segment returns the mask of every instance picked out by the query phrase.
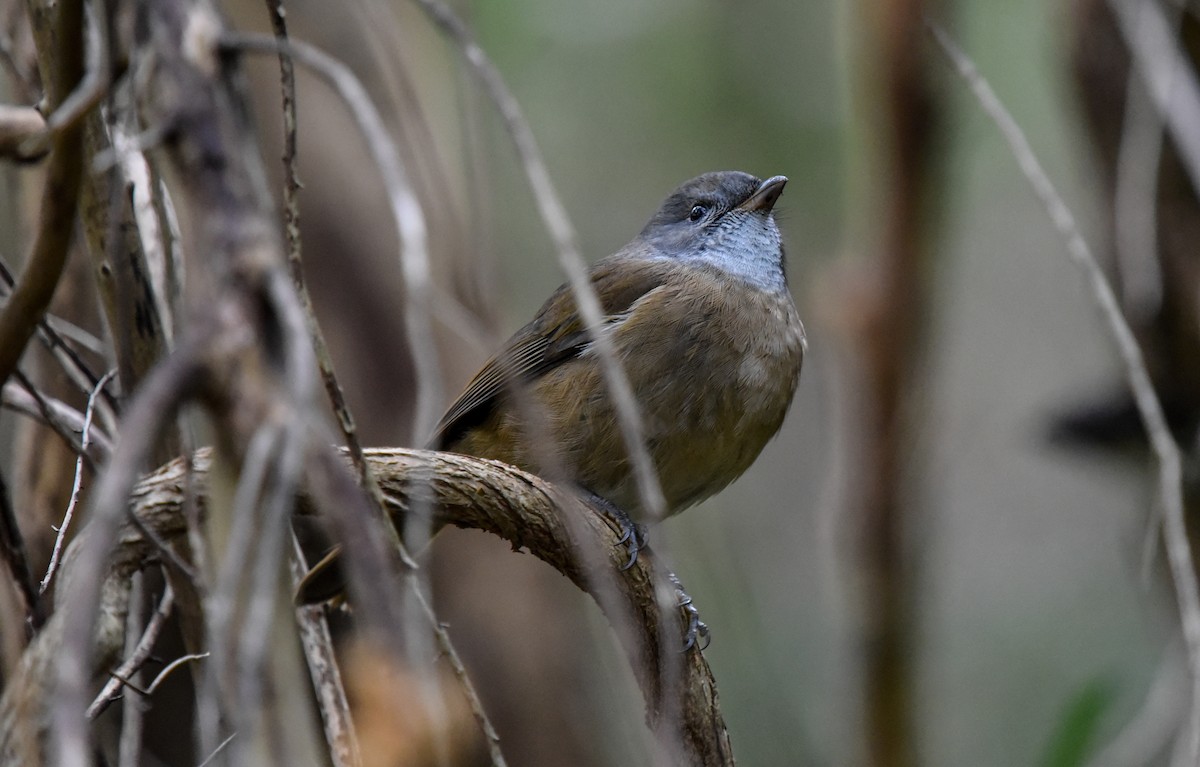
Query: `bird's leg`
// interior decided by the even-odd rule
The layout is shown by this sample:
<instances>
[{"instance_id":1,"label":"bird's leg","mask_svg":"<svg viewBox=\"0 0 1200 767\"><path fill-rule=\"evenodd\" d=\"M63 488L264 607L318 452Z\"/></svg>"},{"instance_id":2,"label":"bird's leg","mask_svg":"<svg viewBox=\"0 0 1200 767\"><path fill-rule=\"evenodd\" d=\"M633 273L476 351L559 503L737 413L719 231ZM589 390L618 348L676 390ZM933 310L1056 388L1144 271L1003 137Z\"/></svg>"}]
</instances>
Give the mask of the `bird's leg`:
<instances>
[{"instance_id":1,"label":"bird's leg","mask_svg":"<svg viewBox=\"0 0 1200 767\"><path fill-rule=\"evenodd\" d=\"M674 588L678 599L678 607L682 608L686 615L688 620L683 651L686 652L696 646L697 637L704 641L704 645L698 648L702 651L708 647L710 635L708 626L700 620L699 613L693 602L692 598L687 593L678 577L672 572L668 570L667 577Z\"/></svg>"},{"instance_id":2,"label":"bird's leg","mask_svg":"<svg viewBox=\"0 0 1200 767\"><path fill-rule=\"evenodd\" d=\"M617 540L617 545L625 544L631 558L622 566L621 571L628 570L636 563L639 551L647 547L645 526L635 523L626 512L607 499L590 491L582 490L593 505L602 510L622 528L622 536ZM708 626L702 621L690 595L686 592L679 578L668 569L666 575L669 582L674 589L677 600L676 606L682 609L687 617L687 622L683 652L696 647L698 638L704 642L701 651L707 648L710 634Z\"/></svg>"},{"instance_id":3,"label":"bird's leg","mask_svg":"<svg viewBox=\"0 0 1200 767\"><path fill-rule=\"evenodd\" d=\"M626 512L607 499L587 490L582 490L594 506L601 509L618 524L622 531L622 536L617 540L617 545L625 544L629 555L629 560L621 567L622 571L628 570L636 563L639 551L646 547L646 531L645 527L634 522Z\"/></svg>"}]
</instances>

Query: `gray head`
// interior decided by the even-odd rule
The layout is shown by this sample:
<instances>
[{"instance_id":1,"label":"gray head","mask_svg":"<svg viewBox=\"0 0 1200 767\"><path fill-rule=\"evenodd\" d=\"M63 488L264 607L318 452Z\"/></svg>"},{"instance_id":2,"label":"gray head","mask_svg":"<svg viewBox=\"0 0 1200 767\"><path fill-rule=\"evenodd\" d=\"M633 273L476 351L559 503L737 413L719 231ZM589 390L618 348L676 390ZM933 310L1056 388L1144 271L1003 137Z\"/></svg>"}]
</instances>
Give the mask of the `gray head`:
<instances>
[{"instance_id":1,"label":"gray head","mask_svg":"<svg viewBox=\"0 0 1200 767\"><path fill-rule=\"evenodd\" d=\"M682 184L664 202L639 235L638 241L651 247L655 256L711 265L764 289L786 289L781 238L771 211L788 180L783 176L775 176L765 181L743 172L723 171L703 174Z\"/></svg>"}]
</instances>

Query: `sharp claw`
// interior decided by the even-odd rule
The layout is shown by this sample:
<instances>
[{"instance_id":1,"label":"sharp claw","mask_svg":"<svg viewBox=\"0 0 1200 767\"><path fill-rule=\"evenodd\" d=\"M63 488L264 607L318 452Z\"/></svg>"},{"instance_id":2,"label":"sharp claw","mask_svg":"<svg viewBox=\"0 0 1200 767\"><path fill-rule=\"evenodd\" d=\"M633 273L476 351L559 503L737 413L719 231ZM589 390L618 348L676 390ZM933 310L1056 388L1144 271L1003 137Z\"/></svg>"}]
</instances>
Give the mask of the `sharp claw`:
<instances>
[{"instance_id":1,"label":"sharp claw","mask_svg":"<svg viewBox=\"0 0 1200 767\"><path fill-rule=\"evenodd\" d=\"M630 559L619 569L623 572L628 570L633 567L637 560L639 549L635 544L631 543L629 547Z\"/></svg>"},{"instance_id":2,"label":"sharp claw","mask_svg":"<svg viewBox=\"0 0 1200 767\"><path fill-rule=\"evenodd\" d=\"M624 566L621 567L621 571L627 571L636 563L640 550L644 547L645 535L641 527L630 521L627 527L626 525L622 538L618 541L618 545L627 542L627 547L630 557Z\"/></svg>"},{"instance_id":3,"label":"sharp claw","mask_svg":"<svg viewBox=\"0 0 1200 767\"><path fill-rule=\"evenodd\" d=\"M687 617L687 625L684 644L681 651L685 653L697 646L697 638L703 640L703 644L698 648L702 653L710 644L710 634L708 626L700 620L699 613L694 605L691 597L687 594L677 576L672 573L668 573L668 577L675 589L678 599L677 606L684 611Z\"/></svg>"},{"instance_id":4,"label":"sharp claw","mask_svg":"<svg viewBox=\"0 0 1200 767\"><path fill-rule=\"evenodd\" d=\"M625 512L603 497L592 493L588 493L596 504L605 510L610 517L618 524L621 530L621 535L615 545L626 545L629 553L629 560L619 569L623 571L629 570L637 561L639 551L645 547L645 528L632 520Z\"/></svg>"},{"instance_id":5,"label":"sharp claw","mask_svg":"<svg viewBox=\"0 0 1200 767\"><path fill-rule=\"evenodd\" d=\"M697 621L697 629L699 637L703 640L703 644L698 648L702 652L707 649L711 641L711 637L708 626L701 621Z\"/></svg>"},{"instance_id":6,"label":"sharp claw","mask_svg":"<svg viewBox=\"0 0 1200 767\"><path fill-rule=\"evenodd\" d=\"M644 527L633 522L626 513L604 498L593 493L588 493L597 505L606 510L610 517L617 522L621 529L621 535L615 545L626 545L630 559L619 569L626 572L636 564L640 550L646 546L646 535ZM700 620L698 611L694 605L691 597L687 594L678 578L668 571L667 576L674 587L678 598L677 606L687 614L687 624L682 653L697 648L702 652L710 645L710 634L708 626ZM701 645L696 644L698 639L702 641Z\"/></svg>"}]
</instances>

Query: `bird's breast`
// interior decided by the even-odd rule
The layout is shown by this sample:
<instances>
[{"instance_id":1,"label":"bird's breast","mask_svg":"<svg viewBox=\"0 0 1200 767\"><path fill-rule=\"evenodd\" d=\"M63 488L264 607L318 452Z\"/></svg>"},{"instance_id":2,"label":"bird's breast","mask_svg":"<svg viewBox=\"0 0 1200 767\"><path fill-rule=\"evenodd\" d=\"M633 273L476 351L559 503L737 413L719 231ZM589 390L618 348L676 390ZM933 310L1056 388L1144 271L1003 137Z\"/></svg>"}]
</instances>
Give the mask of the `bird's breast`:
<instances>
[{"instance_id":1,"label":"bird's breast","mask_svg":"<svg viewBox=\"0 0 1200 767\"><path fill-rule=\"evenodd\" d=\"M747 469L782 423L798 381L804 347L804 332L790 295L782 291L765 291L714 270L689 270L643 297L624 318L609 328L617 354L622 361L640 406L647 444L658 470L670 511L674 513L717 492Z\"/></svg>"}]
</instances>

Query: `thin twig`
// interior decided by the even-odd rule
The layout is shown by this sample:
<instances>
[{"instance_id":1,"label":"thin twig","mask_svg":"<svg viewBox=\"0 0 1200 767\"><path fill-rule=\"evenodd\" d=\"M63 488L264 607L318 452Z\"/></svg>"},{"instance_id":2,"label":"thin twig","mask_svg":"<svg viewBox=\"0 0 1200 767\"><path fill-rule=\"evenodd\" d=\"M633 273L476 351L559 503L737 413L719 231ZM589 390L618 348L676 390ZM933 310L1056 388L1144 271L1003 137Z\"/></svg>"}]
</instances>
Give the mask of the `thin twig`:
<instances>
[{"instance_id":1,"label":"thin twig","mask_svg":"<svg viewBox=\"0 0 1200 767\"><path fill-rule=\"evenodd\" d=\"M599 331L603 326L602 306L590 281L574 228L556 190L529 123L497 68L474 38L466 24L442 0L415 0L431 19L459 48L471 71L502 117L535 198L540 216L553 241L560 266L566 274L575 302L599 359L608 393L613 403L622 437L632 468L642 509L649 520L661 520L667 512L659 478L646 446L644 429L637 401L624 369L617 359L610 336ZM669 688L679 676L679 656L665 654L661 661ZM659 606L664 613L675 608L673 590L661 579L655 592L661 599ZM669 647L670 637L662 636L659 647ZM676 728L664 727L659 732L671 735ZM672 719L675 712L668 710L663 718ZM669 695L665 699L669 710L673 700ZM670 621L661 621L659 625L665 628Z\"/></svg>"},{"instance_id":2,"label":"thin twig","mask_svg":"<svg viewBox=\"0 0 1200 767\"><path fill-rule=\"evenodd\" d=\"M70 767L83 767L89 763L90 748L83 715L86 709L90 674L89 650L104 568L113 541L127 512L129 493L160 434L173 417L177 407L200 383L205 369L199 350L207 347L209 339L206 332L197 329L193 338L187 340L149 374L125 414L123 439L93 490L87 538L82 540L75 565L79 578L63 599L63 656L57 667L58 683L56 701L53 711L60 764Z\"/></svg>"},{"instance_id":3,"label":"thin twig","mask_svg":"<svg viewBox=\"0 0 1200 767\"><path fill-rule=\"evenodd\" d=\"M114 368L104 375L90 394L85 409L80 448L77 453L72 489L63 521L56 532L56 536L46 574L40 584L39 593L45 594L57 569L65 539L77 505L82 483L84 458L91 439L91 427L97 396L114 376L116 372Z\"/></svg>"},{"instance_id":4,"label":"thin twig","mask_svg":"<svg viewBox=\"0 0 1200 767\"><path fill-rule=\"evenodd\" d=\"M278 53L280 63L284 136L283 162L285 171L284 198L284 228L288 260L294 285L305 314L322 382L361 484L370 494L376 506L382 510L383 503L377 483L371 475L369 466L365 460L355 421L346 401L343 389L339 383L324 335L317 320L303 272L302 251L299 222L299 192L302 187L297 171L297 122L294 68L288 42L286 22L282 0L266 0L276 39L280 41Z\"/></svg>"},{"instance_id":5,"label":"thin twig","mask_svg":"<svg viewBox=\"0 0 1200 767\"><path fill-rule=\"evenodd\" d=\"M233 740L237 735L236 730L223 740L203 761L199 763L198 767L208 767L216 758Z\"/></svg>"},{"instance_id":6,"label":"thin twig","mask_svg":"<svg viewBox=\"0 0 1200 767\"><path fill-rule=\"evenodd\" d=\"M129 678L149 659L159 635L167 619L171 614L174 603L174 593L168 584L154 612L147 623L137 644L126 660L115 670L98 695L89 706L86 713L88 720L94 720L115 699L124 684L124 679Z\"/></svg>"},{"instance_id":7,"label":"thin twig","mask_svg":"<svg viewBox=\"0 0 1200 767\"><path fill-rule=\"evenodd\" d=\"M431 281L425 216L397 151L378 112L358 78L343 63L310 45L294 40L283 41L260 35L230 33L221 39L224 46L238 50L274 53L284 49L332 86L347 104L377 165L389 199L401 247L401 263L405 284L405 321L417 379L416 416L414 420L413 444L422 444L433 429L442 387L438 356L431 329L429 300Z\"/></svg>"},{"instance_id":8,"label":"thin twig","mask_svg":"<svg viewBox=\"0 0 1200 767\"><path fill-rule=\"evenodd\" d=\"M83 393L88 393L94 388L99 379L70 345L66 343L64 336L73 338L77 343L102 356L106 352L103 343L80 328L59 318L47 314L39 324L38 331L42 341L55 357L66 375ZM106 391L104 395L104 407L101 412L106 428L112 431L116 422L115 411L117 407L116 398ZM11 271L0 257L0 283L10 291L15 282Z\"/></svg>"},{"instance_id":9,"label":"thin twig","mask_svg":"<svg viewBox=\"0 0 1200 767\"><path fill-rule=\"evenodd\" d=\"M1192 695L1188 738L1193 763L1200 754L1200 595L1184 518L1181 453L1167 425L1136 339L1121 312L1115 293L1083 237L1069 209L1049 179L1019 126L969 58L937 23L927 19L927 25L933 37L1002 134L1022 171L1046 209L1053 223L1065 240L1071 260L1083 271L1117 348L1140 415L1158 463L1158 489L1162 506L1166 549L1188 654L1192 685Z\"/></svg>"},{"instance_id":10,"label":"thin twig","mask_svg":"<svg viewBox=\"0 0 1200 767\"><path fill-rule=\"evenodd\" d=\"M145 689L141 689L134 685L127 679L122 680L126 686L145 696L151 696L172 672L188 663L209 658L210 652L184 654L165 666Z\"/></svg>"},{"instance_id":11,"label":"thin twig","mask_svg":"<svg viewBox=\"0 0 1200 767\"><path fill-rule=\"evenodd\" d=\"M295 418L282 433L282 442L272 464L256 515L260 520L251 572L250 590L246 600L246 612L237 635L238 698L244 714L262 705L264 687L278 692L279 686L266 684L268 651L279 612L273 608L278 600L287 604L291 593L289 584L280 589L280 577L286 550L285 535L290 533L289 519L295 505L305 455L308 429L306 418Z\"/></svg>"},{"instance_id":12,"label":"thin twig","mask_svg":"<svg viewBox=\"0 0 1200 767\"><path fill-rule=\"evenodd\" d=\"M238 618L248 619L248 610L239 605L238 595L246 590L247 571L252 554L256 553L258 536L262 534L257 511L268 472L281 446L284 430L279 423L262 424L249 440L237 477L236 489L228 513L210 518L210 534L214 539L213 549L221 559L216 579L208 603L209 647L219 651L207 670L200 700L198 718L202 744L216 744L224 721L244 721L250 713L245 710L222 711L222 701L235 701L234 693L238 688ZM227 529L213 529L216 524L228 525ZM227 695L219 695L220 690L228 691Z\"/></svg>"},{"instance_id":13,"label":"thin twig","mask_svg":"<svg viewBox=\"0 0 1200 767\"><path fill-rule=\"evenodd\" d=\"M486 739L493 767L506 767L506 762L500 747L500 737L485 711L481 700L469 677L462 661L451 641L447 632L438 619L424 593L412 578L413 587L412 591L422 611L427 618L441 648L462 688L472 712Z\"/></svg>"},{"instance_id":14,"label":"thin twig","mask_svg":"<svg viewBox=\"0 0 1200 767\"><path fill-rule=\"evenodd\" d=\"M649 519L661 519L667 512L658 477L645 446L644 431L635 397L624 370L616 358L610 337L597 331L603 326L602 307L587 276L587 267L578 244L578 238L554 185L533 134L519 106L494 64L474 39L468 28L447 5L437 0L415 0L418 4L455 44L459 46L466 61L500 114L512 139L533 193L542 219L555 245L560 265L566 274L581 316L593 342L593 347L603 362L604 376L633 468L642 506Z\"/></svg>"},{"instance_id":15,"label":"thin twig","mask_svg":"<svg viewBox=\"0 0 1200 767\"><path fill-rule=\"evenodd\" d=\"M19 380L6 383L0 391L0 405L15 412L31 417L55 431L73 451L81 450L81 443L76 435L82 432L83 414L70 405L39 392L35 397ZM109 437L93 425L89 456L90 461L94 464L103 464L112 452L112 443ZM45 414L47 410L51 413L51 420L47 420Z\"/></svg>"},{"instance_id":16,"label":"thin twig","mask_svg":"<svg viewBox=\"0 0 1200 767\"><path fill-rule=\"evenodd\" d=\"M321 716L334 767L359 767L362 763L361 753L352 715L339 668L324 608L320 606L297 607L296 614L300 637L318 703L318 709ZM299 541L292 535L292 556L290 562L293 587L298 585L308 570Z\"/></svg>"},{"instance_id":17,"label":"thin twig","mask_svg":"<svg viewBox=\"0 0 1200 767\"><path fill-rule=\"evenodd\" d=\"M76 440L72 428L60 416L68 406L57 407L52 403L52 399L43 393L26 377L19 368L14 371L13 376L15 382L33 402L36 408L37 417L57 434L70 446L74 449L77 444L82 445ZM85 460L89 462L89 467L94 469L95 465L91 456L84 452ZM11 382L4 387L6 404L9 399L9 389Z\"/></svg>"},{"instance_id":18,"label":"thin twig","mask_svg":"<svg viewBox=\"0 0 1200 767\"><path fill-rule=\"evenodd\" d=\"M45 617L42 601L35 586L26 548L11 502L7 485L0 474L0 554L3 558L10 575L17 587L25 603L26 619L31 633L42 627Z\"/></svg>"},{"instance_id":19,"label":"thin twig","mask_svg":"<svg viewBox=\"0 0 1200 767\"><path fill-rule=\"evenodd\" d=\"M163 356L169 348L175 332L175 318L171 315L170 287L171 257L169 251L172 237L169 225L159 213L169 205L169 192L164 184L160 184L149 162L131 132L134 127L112 118L108 123L112 151L119 171L114 185L119 185L122 180L132 188L129 197L129 211L136 226L136 233L141 252L118 254L134 268L133 276L153 286L150 296L154 310L153 320L161 336L137 340L138 345L154 345L154 359ZM144 264L147 275L139 275L139 260ZM113 237L114 243L121 238Z\"/></svg>"}]
</instances>

